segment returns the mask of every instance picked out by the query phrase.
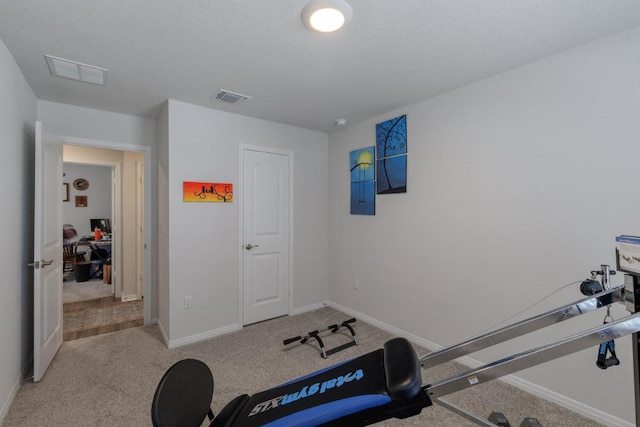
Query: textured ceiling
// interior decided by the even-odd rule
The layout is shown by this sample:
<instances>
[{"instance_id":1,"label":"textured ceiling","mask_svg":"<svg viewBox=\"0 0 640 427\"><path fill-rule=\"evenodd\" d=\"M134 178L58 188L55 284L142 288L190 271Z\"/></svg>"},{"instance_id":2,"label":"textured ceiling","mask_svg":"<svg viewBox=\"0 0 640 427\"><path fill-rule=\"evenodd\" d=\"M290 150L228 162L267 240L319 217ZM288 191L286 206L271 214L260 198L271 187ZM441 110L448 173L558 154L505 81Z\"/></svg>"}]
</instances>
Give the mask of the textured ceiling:
<instances>
[{"instance_id":1,"label":"textured ceiling","mask_svg":"<svg viewBox=\"0 0 640 427\"><path fill-rule=\"evenodd\" d=\"M640 0L348 0L354 10L351 25L333 34L315 34L306 29L299 16L307 1L303 0L0 0L0 37L12 54L39 99L153 118L166 98L330 133L337 118L346 118L352 124L581 44L640 25ZM45 53L109 69L108 85L103 87L52 77L44 60ZM220 88L248 95L253 99L236 106L213 101L210 97Z\"/></svg>"}]
</instances>

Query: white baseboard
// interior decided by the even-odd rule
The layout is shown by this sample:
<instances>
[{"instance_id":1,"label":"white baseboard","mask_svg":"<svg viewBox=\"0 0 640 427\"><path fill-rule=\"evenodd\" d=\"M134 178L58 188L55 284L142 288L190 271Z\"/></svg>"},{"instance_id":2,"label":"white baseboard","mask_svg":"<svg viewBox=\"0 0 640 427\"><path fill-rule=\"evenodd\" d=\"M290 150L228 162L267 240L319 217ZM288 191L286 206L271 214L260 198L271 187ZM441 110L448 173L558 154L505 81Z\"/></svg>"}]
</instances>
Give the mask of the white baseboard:
<instances>
[{"instance_id":1,"label":"white baseboard","mask_svg":"<svg viewBox=\"0 0 640 427\"><path fill-rule=\"evenodd\" d=\"M169 341L165 338L166 343L167 341L168 348L174 348L193 343L203 340L216 337L222 335L240 330L242 329L242 326L238 324L233 324L220 328L204 332L186 337L175 340Z\"/></svg>"},{"instance_id":2,"label":"white baseboard","mask_svg":"<svg viewBox=\"0 0 640 427\"><path fill-rule=\"evenodd\" d=\"M299 307L294 309L292 315L296 315L315 310L322 308L328 305L328 303L327 302L323 302L321 303L320 303L309 305L303 307Z\"/></svg>"},{"instance_id":3,"label":"white baseboard","mask_svg":"<svg viewBox=\"0 0 640 427\"><path fill-rule=\"evenodd\" d=\"M7 397L0 410L0 425L2 425L5 419L21 385L20 378L15 382L11 391Z\"/></svg>"},{"instance_id":4,"label":"white baseboard","mask_svg":"<svg viewBox=\"0 0 640 427\"><path fill-rule=\"evenodd\" d=\"M588 406L578 401L568 398L563 395L537 385L514 375L509 375L501 378L501 380L526 392L564 407L602 424L613 427L635 427L635 424L616 417L612 415Z\"/></svg>"},{"instance_id":5,"label":"white baseboard","mask_svg":"<svg viewBox=\"0 0 640 427\"><path fill-rule=\"evenodd\" d=\"M167 345L168 348L169 346L169 339L167 334L164 328L162 323L158 320L157 324L163 338L165 345Z\"/></svg>"},{"instance_id":6,"label":"white baseboard","mask_svg":"<svg viewBox=\"0 0 640 427\"><path fill-rule=\"evenodd\" d=\"M621 419L609 414L590 407L582 403L523 379L514 375L509 375L499 379L524 391L568 409L580 414L588 418L611 427L634 427L634 424ZM431 351L439 350L444 347L363 314L338 304L329 301L327 305L388 332L396 336L402 337ZM473 369L483 365L484 364L468 356L464 356L456 360L460 363Z\"/></svg>"},{"instance_id":7,"label":"white baseboard","mask_svg":"<svg viewBox=\"0 0 640 427\"><path fill-rule=\"evenodd\" d=\"M33 365L33 351L27 359L24 366L20 377L13 387L9 395L5 401L0 409L0 426L2 425L15 398L19 390L22 383L27 377Z\"/></svg>"},{"instance_id":8,"label":"white baseboard","mask_svg":"<svg viewBox=\"0 0 640 427\"><path fill-rule=\"evenodd\" d=\"M402 337L431 351L437 350L442 347L434 343L400 329L358 312L338 304L332 302L328 302L328 305L338 310L357 318L358 319L371 324L396 336ZM479 362L477 366L481 366Z\"/></svg>"}]
</instances>

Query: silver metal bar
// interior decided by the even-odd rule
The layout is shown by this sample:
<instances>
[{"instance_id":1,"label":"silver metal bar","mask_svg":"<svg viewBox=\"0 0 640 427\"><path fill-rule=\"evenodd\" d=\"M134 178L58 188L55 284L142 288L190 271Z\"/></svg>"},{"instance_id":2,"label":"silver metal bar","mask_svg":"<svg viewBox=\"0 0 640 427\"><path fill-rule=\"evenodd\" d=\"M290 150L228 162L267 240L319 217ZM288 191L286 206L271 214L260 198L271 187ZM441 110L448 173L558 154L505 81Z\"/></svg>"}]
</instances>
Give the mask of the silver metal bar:
<instances>
[{"instance_id":1,"label":"silver metal bar","mask_svg":"<svg viewBox=\"0 0 640 427\"><path fill-rule=\"evenodd\" d=\"M432 399L432 402L439 405L473 422L478 425L485 427L498 427L497 425L487 420L481 418L470 412L466 411L457 405L443 399Z\"/></svg>"},{"instance_id":2,"label":"silver metal bar","mask_svg":"<svg viewBox=\"0 0 640 427\"><path fill-rule=\"evenodd\" d=\"M632 336L632 348L634 372L634 392L635 416L636 426L640 426L640 334L635 332ZM640 312L640 301L638 297L640 293L640 276L625 274L624 278L625 288L625 295L626 299L625 303L627 310L632 313L636 313Z\"/></svg>"},{"instance_id":3,"label":"silver metal bar","mask_svg":"<svg viewBox=\"0 0 640 427\"><path fill-rule=\"evenodd\" d=\"M609 265L601 265L602 271L602 285L604 290L607 290L611 289L610 279L611 273L611 271Z\"/></svg>"},{"instance_id":4,"label":"silver metal bar","mask_svg":"<svg viewBox=\"0 0 640 427\"><path fill-rule=\"evenodd\" d=\"M439 381L427 386L426 389L431 399L436 399L442 396L493 380L500 377L594 346L606 341L640 331L640 312L614 322L604 324L553 343L542 346L516 354L452 377Z\"/></svg>"},{"instance_id":5,"label":"silver metal bar","mask_svg":"<svg viewBox=\"0 0 640 427\"><path fill-rule=\"evenodd\" d=\"M428 368L489 347L554 324L598 309L604 306L598 300L620 290L624 286L619 286L579 301L521 321L505 327L427 354L419 358L424 368Z\"/></svg>"},{"instance_id":6,"label":"silver metal bar","mask_svg":"<svg viewBox=\"0 0 640 427\"><path fill-rule=\"evenodd\" d=\"M640 426L640 347L640 336L637 332L632 335L632 349L634 369L634 396L635 418L636 426Z\"/></svg>"}]
</instances>

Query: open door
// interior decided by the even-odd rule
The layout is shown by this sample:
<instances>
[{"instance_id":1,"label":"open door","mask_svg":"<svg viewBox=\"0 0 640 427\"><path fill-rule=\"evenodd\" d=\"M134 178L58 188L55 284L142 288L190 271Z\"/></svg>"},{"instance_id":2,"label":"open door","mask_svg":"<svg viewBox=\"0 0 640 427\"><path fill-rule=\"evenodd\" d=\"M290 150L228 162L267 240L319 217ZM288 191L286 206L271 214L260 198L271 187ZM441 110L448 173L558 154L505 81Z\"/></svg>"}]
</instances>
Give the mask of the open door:
<instances>
[{"instance_id":1,"label":"open door","mask_svg":"<svg viewBox=\"0 0 640 427\"><path fill-rule=\"evenodd\" d=\"M44 140L42 132L42 122L36 122L35 135L35 182L34 195L35 199L34 230L34 260L32 264L34 272L34 382L40 380L62 343L63 339L62 290L63 265L62 248L63 235L62 226L62 144Z\"/></svg>"}]
</instances>

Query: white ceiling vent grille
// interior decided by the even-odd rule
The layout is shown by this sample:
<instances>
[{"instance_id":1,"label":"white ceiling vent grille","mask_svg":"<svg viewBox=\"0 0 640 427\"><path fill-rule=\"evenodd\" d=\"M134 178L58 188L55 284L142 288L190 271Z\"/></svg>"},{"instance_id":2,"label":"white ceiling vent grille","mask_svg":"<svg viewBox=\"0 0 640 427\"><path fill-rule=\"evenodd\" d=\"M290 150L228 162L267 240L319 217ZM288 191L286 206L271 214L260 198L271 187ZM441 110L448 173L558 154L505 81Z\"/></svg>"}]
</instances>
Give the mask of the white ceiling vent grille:
<instances>
[{"instance_id":1,"label":"white ceiling vent grille","mask_svg":"<svg viewBox=\"0 0 640 427\"><path fill-rule=\"evenodd\" d=\"M215 100L231 104L237 105L241 103L246 100L251 99L251 97L237 93L221 89L211 98L215 99Z\"/></svg>"},{"instance_id":2,"label":"white ceiling vent grille","mask_svg":"<svg viewBox=\"0 0 640 427\"><path fill-rule=\"evenodd\" d=\"M106 69L61 58L49 55L45 55L46 60L52 75L60 77L98 85L106 86L106 78L108 70Z\"/></svg>"}]
</instances>

